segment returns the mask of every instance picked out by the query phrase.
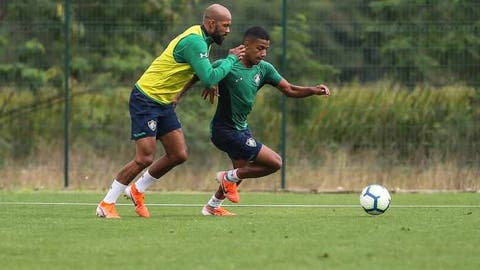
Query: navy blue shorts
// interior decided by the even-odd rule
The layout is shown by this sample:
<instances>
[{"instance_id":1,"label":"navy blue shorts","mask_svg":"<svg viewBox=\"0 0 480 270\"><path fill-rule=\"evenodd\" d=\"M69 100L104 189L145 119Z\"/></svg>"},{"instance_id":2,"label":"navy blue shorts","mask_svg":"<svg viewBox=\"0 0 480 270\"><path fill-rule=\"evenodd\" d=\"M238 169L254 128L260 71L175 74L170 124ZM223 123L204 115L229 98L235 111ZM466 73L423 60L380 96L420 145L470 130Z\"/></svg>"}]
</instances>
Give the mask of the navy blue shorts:
<instances>
[{"instance_id":1,"label":"navy blue shorts","mask_svg":"<svg viewBox=\"0 0 480 270\"><path fill-rule=\"evenodd\" d=\"M152 100L139 91L135 85L132 90L129 103L129 107L131 122L131 139L136 140L147 137L156 137L157 139L171 131L181 128L181 125L175 113L173 104L169 105L162 105Z\"/></svg>"},{"instance_id":2,"label":"navy blue shorts","mask_svg":"<svg viewBox=\"0 0 480 270\"><path fill-rule=\"evenodd\" d=\"M237 130L233 128L224 126L214 125L212 127L212 133L211 140L216 147L221 150L227 153L230 158L234 160L238 160L241 159L250 161L255 159L260 151L262 143L254 138L249 130Z\"/></svg>"}]
</instances>

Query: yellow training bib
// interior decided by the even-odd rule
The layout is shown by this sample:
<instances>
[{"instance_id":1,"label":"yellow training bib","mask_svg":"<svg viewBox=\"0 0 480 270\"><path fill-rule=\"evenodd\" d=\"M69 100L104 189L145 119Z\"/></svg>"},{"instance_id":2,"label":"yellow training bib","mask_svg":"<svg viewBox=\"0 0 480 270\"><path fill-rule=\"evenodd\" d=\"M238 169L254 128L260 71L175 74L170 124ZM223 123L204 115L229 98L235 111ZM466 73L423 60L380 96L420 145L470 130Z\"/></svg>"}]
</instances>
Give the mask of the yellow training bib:
<instances>
[{"instance_id":1,"label":"yellow training bib","mask_svg":"<svg viewBox=\"0 0 480 270\"><path fill-rule=\"evenodd\" d=\"M174 50L181 39L191 34L203 36L201 27L200 25L196 25L189 28L172 40L160 56L156 58L136 83L137 87L145 94L152 99L162 104L167 104L171 103L178 92L180 92L183 87L194 75L194 71L189 63L179 63L174 60Z\"/></svg>"}]
</instances>

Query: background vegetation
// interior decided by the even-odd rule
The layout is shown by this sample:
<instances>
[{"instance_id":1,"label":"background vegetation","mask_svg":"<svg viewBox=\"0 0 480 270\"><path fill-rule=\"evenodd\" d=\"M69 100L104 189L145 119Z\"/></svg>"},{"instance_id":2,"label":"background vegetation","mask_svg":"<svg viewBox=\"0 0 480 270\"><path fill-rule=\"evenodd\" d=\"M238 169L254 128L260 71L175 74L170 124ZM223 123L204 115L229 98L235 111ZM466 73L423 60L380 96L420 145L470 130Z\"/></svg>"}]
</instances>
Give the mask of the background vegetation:
<instances>
[{"instance_id":1,"label":"background vegetation","mask_svg":"<svg viewBox=\"0 0 480 270\"><path fill-rule=\"evenodd\" d=\"M233 16L232 32L222 48L213 48L212 58L223 57L229 48L238 44L243 31L254 24L264 26L272 33L272 46L268 58L289 81L300 84L327 83L333 90L333 97L287 100L287 185L289 189L315 190L334 189L357 189L368 182L382 182L394 188L405 189L431 188L440 189L479 189L479 168L480 108L478 95L480 56L480 4L475 1L287 1L287 65L282 67L282 1L218 1L231 9ZM106 187L120 166L132 156L133 147L129 141L128 94L134 82L174 36L191 24L200 23L203 9L212 2L187 0L177 1L152 0L144 1L91 1L71 2L70 30L71 140L71 170L72 186L80 188ZM65 43L65 1L43 0L0 1L0 187L62 187L62 170ZM229 165L228 160L211 145L208 138L208 122L214 110L192 91L177 109L187 137L191 157L186 166L169 174L160 189L202 190L211 188L210 178L214 171ZM256 137L274 149L280 149L281 95L272 88L264 87L249 121ZM278 174L261 181L255 181L244 188L278 190Z\"/></svg>"}]
</instances>

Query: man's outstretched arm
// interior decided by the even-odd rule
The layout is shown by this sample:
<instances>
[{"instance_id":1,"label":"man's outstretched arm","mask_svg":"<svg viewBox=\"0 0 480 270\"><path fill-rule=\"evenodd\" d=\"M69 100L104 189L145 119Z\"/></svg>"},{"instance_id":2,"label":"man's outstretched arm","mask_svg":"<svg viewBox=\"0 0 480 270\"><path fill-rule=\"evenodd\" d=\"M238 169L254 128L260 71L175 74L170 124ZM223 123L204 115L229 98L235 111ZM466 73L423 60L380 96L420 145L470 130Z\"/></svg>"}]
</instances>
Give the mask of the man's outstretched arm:
<instances>
[{"instance_id":1,"label":"man's outstretched arm","mask_svg":"<svg viewBox=\"0 0 480 270\"><path fill-rule=\"evenodd\" d=\"M299 98L307 97L313 95L320 95L329 96L330 92L329 88L325 85L321 84L314 86L302 86L294 85L290 83L285 79L282 79L278 85L277 86L278 89L288 97Z\"/></svg>"}]
</instances>

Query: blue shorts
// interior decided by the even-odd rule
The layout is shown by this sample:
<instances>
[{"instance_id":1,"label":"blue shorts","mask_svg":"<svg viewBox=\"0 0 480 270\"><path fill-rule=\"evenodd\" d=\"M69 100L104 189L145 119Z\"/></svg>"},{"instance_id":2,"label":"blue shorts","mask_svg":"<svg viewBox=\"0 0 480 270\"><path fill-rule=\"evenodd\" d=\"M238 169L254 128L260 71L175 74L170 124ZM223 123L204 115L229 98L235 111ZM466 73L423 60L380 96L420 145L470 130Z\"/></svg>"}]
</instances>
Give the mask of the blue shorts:
<instances>
[{"instance_id":1,"label":"blue shorts","mask_svg":"<svg viewBox=\"0 0 480 270\"><path fill-rule=\"evenodd\" d=\"M237 130L233 128L219 125L212 125L212 133L211 140L216 147L221 150L227 153L229 157L233 160L237 160L241 159L250 161L255 159L260 151L262 143L254 138L251 133L249 129L245 130Z\"/></svg>"},{"instance_id":2,"label":"blue shorts","mask_svg":"<svg viewBox=\"0 0 480 270\"><path fill-rule=\"evenodd\" d=\"M181 125L175 113L173 104L169 105L162 105L152 100L139 91L135 85L131 93L129 104L129 109L131 121L131 139L136 140L147 137L156 137L157 139L171 131L181 128Z\"/></svg>"}]
</instances>

